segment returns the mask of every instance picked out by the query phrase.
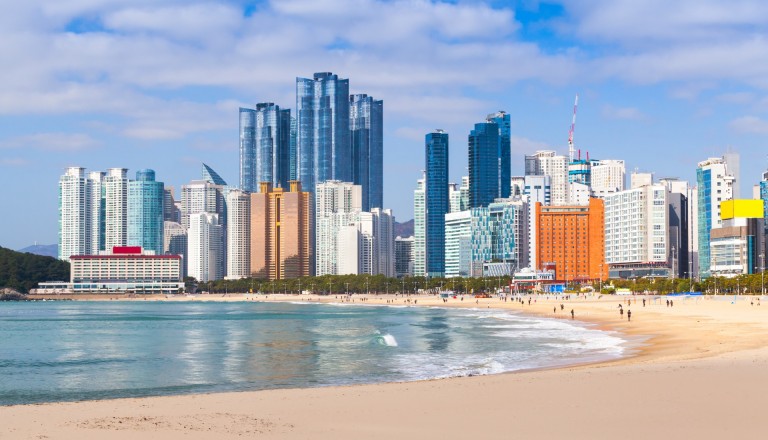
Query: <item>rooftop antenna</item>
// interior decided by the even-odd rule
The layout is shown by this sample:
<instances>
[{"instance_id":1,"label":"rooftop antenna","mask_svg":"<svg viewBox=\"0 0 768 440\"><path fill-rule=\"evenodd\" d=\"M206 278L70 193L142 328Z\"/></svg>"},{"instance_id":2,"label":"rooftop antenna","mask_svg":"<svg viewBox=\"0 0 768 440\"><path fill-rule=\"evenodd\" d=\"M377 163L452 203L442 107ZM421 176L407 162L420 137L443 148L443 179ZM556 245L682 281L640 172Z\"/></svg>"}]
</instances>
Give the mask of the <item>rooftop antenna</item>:
<instances>
[{"instance_id":1,"label":"rooftop antenna","mask_svg":"<svg viewBox=\"0 0 768 440\"><path fill-rule=\"evenodd\" d=\"M574 158L574 144L573 139L575 128L577 110L578 102L578 94L576 94L575 99L573 111L572 123L569 132L568 142L569 150L569 162L573 162Z\"/></svg>"}]
</instances>

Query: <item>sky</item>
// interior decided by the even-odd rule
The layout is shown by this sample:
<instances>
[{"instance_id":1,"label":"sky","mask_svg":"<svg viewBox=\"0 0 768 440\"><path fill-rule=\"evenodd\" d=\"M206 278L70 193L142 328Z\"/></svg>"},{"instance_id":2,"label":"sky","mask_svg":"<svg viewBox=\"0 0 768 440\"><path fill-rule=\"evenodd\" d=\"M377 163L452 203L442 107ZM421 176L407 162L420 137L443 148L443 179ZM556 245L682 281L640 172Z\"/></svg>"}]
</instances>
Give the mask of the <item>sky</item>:
<instances>
[{"instance_id":1,"label":"sky","mask_svg":"<svg viewBox=\"0 0 768 440\"><path fill-rule=\"evenodd\" d=\"M401 222L412 218L413 190L424 166L424 134L439 128L450 133L450 178L458 183L467 166L467 137L474 124L500 109L511 114L513 175L523 175L523 156L545 148L566 154L574 97L579 94L575 147L592 158L625 159L628 169L694 181L697 162L732 151L741 153L741 196L748 197L768 165L768 3L760 0L645 0L481 1L289 0L257 1L133 0L0 0L0 206L4 207L0 228L0 246L19 249L34 243L56 244L58 231L58 179L67 166L81 166L93 171L116 167L156 170L158 180L176 188L200 176L203 161L233 185L238 183L238 107L270 102L295 109L295 78L328 71L350 80L350 93L366 93L384 101L384 203Z\"/></svg>"}]
</instances>

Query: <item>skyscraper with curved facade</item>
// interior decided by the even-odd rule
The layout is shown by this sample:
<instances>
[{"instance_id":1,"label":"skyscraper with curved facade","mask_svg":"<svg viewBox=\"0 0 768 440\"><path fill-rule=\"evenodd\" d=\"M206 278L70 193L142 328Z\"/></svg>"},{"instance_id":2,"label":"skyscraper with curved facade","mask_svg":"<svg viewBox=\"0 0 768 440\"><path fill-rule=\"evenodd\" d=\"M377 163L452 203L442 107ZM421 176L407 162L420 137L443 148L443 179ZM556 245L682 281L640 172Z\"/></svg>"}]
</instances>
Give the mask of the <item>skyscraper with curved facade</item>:
<instances>
[{"instance_id":1,"label":"skyscraper with curved facade","mask_svg":"<svg viewBox=\"0 0 768 440\"><path fill-rule=\"evenodd\" d=\"M425 162L426 166L425 183L425 191L426 223L425 227L426 255L426 272L428 277L443 277L445 272L445 214L450 211L449 196L449 135L442 130L438 130L425 136Z\"/></svg>"},{"instance_id":2,"label":"skyscraper with curved facade","mask_svg":"<svg viewBox=\"0 0 768 440\"><path fill-rule=\"evenodd\" d=\"M273 103L258 103L255 109L240 108L240 188L248 192L258 192L261 182L267 182L276 187L286 187L290 179L291 167L291 109L282 109Z\"/></svg>"},{"instance_id":3,"label":"skyscraper with curved facade","mask_svg":"<svg viewBox=\"0 0 768 440\"><path fill-rule=\"evenodd\" d=\"M149 168L136 171L136 180L128 182L128 218L127 245L132 246L141 246L144 250L153 250L157 256L163 254L164 248L163 232L164 232L163 214L164 184L155 180L155 172Z\"/></svg>"},{"instance_id":4,"label":"skyscraper with curved facade","mask_svg":"<svg viewBox=\"0 0 768 440\"><path fill-rule=\"evenodd\" d=\"M350 114L349 81L329 72L314 73L313 78L297 78L296 86L297 150L297 174L303 188L307 191L314 193L316 184L329 180L337 180L345 182L353 182L353 170L350 137Z\"/></svg>"}]
</instances>

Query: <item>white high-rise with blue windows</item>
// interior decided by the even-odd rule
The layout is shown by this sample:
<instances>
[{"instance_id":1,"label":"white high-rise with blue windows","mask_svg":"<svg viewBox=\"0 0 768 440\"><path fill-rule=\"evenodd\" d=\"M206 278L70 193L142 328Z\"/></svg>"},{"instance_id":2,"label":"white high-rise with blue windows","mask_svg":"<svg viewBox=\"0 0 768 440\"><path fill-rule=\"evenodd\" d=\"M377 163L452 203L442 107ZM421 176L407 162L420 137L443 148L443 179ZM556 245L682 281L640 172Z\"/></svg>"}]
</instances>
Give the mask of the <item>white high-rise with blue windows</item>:
<instances>
[{"instance_id":1,"label":"white high-rise with blue windows","mask_svg":"<svg viewBox=\"0 0 768 440\"><path fill-rule=\"evenodd\" d=\"M712 229L722 227L720 208L720 202L733 199L734 189L737 184L735 176L731 172L730 168L737 168L738 156L733 153L729 153L728 161L724 158L710 158L699 163L697 169L698 211L698 245L699 277L705 278L710 276L710 233Z\"/></svg>"},{"instance_id":2,"label":"white high-rise with blue windows","mask_svg":"<svg viewBox=\"0 0 768 440\"><path fill-rule=\"evenodd\" d=\"M144 169L136 172L136 180L128 182L128 234L127 245L132 246L140 246L145 250L153 250L157 256L163 254L164 242L163 236L164 232L163 210L164 190L164 184L155 180L155 172L150 169Z\"/></svg>"}]
</instances>

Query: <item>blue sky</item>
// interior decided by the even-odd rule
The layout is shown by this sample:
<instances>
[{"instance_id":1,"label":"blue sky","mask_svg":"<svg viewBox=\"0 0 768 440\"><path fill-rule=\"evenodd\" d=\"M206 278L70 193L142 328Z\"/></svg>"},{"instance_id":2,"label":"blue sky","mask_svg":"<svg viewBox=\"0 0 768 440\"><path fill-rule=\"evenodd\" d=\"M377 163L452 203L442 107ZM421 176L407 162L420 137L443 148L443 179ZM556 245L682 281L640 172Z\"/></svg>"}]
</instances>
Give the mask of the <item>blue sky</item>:
<instances>
[{"instance_id":1,"label":"blue sky","mask_svg":"<svg viewBox=\"0 0 768 440\"><path fill-rule=\"evenodd\" d=\"M462 1L298 0L207 2L188 0L67 0L53 1L4 2L0 23L0 201L5 208L0 233L0 246L15 248L57 241L57 180L67 165L99 170L116 167L156 169L158 179L177 188L200 175L200 162L209 164L231 183L238 182L237 107L268 101L295 108L295 77L328 70L350 79L351 93L367 93L385 101L385 203L401 221L412 218L412 191L423 167L423 135L438 127L450 133L452 179L458 182L466 167L467 133L489 113L504 109L512 115L513 174L522 174L524 155L544 148L565 153L574 95L580 95L575 143L594 158L626 159L629 171L636 169L693 181L697 162L724 153L728 147L741 153L741 196L748 196L768 164L768 4L762 1L660 0Z\"/></svg>"}]
</instances>

